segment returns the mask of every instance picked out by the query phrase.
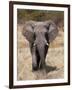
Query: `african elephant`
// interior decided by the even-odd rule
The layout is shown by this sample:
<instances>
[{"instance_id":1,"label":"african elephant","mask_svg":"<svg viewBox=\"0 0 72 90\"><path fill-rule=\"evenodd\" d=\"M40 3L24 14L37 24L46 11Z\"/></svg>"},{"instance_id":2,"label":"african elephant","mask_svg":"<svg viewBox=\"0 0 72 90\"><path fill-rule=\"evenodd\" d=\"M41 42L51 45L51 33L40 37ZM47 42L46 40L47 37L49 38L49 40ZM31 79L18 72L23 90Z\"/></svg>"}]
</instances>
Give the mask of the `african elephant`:
<instances>
[{"instance_id":1,"label":"african elephant","mask_svg":"<svg viewBox=\"0 0 72 90\"><path fill-rule=\"evenodd\" d=\"M38 70L39 69L44 68L45 64L45 62L46 54L47 54L50 43L51 42L55 39L58 33L58 30L56 24L52 21L51 20L47 21L40 22L34 21L27 21L24 26L22 33L26 38L29 42L31 54L32 54L32 69L34 70Z\"/></svg>"}]
</instances>

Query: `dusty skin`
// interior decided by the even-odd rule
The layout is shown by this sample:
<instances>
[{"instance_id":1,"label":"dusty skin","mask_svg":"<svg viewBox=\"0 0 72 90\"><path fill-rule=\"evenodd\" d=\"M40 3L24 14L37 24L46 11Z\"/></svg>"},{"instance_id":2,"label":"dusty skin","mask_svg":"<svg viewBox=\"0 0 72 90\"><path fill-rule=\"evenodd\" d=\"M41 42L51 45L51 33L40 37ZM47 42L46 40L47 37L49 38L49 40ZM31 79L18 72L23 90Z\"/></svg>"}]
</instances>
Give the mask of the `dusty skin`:
<instances>
[{"instance_id":1,"label":"dusty skin","mask_svg":"<svg viewBox=\"0 0 72 90\"><path fill-rule=\"evenodd\" d=\"M19 25L18 23L17 30L17 46L18 44L17 49L17 79L20 80L32 80L47 79L59 79L64 78L64 39L63 41L64 35L63 28L59 28L59 33L57 37L50 45L50 47L48 53L46 57L46 66L43 70L33 71L32 70L32 59L30 51L29 44L25 37L22 35L22 31L23 25Z\"/></svg>"}]
</instances>

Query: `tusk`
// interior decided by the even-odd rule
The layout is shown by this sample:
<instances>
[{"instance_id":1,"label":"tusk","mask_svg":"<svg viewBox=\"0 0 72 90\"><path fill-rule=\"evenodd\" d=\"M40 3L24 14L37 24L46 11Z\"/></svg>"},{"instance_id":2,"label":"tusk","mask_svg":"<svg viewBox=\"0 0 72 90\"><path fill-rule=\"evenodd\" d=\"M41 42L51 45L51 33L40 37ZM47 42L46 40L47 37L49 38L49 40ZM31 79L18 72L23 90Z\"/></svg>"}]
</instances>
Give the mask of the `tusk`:
<instances>
[{"instance_id":1,"label":"tusk","mask_svg":"<svg viewBox=\"0 0 72 90\"><path fill-rule=\"evenodd\" d=\"M36 46L35 42L33 45L34 46Z\"/></svg>"},{"instance_id":2,"label":"tusk","mask_svg":"<svg viewBox=\"0 0 72 90\"><path fill-rule=\"evenodd\" d=\"M47 46L50 46L48 45L50 44L46 43Z\"/></svg>"}]
</instances>

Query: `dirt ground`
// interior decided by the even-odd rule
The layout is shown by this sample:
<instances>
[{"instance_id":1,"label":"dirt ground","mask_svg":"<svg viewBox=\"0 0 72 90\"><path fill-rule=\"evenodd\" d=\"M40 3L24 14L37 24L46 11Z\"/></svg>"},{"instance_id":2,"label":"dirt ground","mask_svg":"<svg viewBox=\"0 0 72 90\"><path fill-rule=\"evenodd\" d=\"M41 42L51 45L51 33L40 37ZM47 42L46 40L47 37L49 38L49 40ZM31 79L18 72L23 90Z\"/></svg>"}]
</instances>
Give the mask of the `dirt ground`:
<instances>
[{"instance_id":1,"label":"dirt ground","mask_svg":"<svg viewBox=\"0 0 72 90\"><path fill-rule=\"evenodd\" d=\"M18 25L17 36L17 44L18 42L17 46L18 44L17 48L18 46L17 55L18 55L17 59L18 57L17 62L17 79L20 80L32 80L47 79L59 79L64 78L64 42L63 44L64 40L63 39L64 35L63 31L60 27L59 32L59 33L57 37L54 41L55 42L51 43L49 50L47 54L46 58L45 62L46 60L46 66L43 70L33 71L32 70L32 59L29 47L29 43L28 42L22 34L21 32L22 30L23 25L22 27L22 25Z\"/></svg>"}]
</instances>

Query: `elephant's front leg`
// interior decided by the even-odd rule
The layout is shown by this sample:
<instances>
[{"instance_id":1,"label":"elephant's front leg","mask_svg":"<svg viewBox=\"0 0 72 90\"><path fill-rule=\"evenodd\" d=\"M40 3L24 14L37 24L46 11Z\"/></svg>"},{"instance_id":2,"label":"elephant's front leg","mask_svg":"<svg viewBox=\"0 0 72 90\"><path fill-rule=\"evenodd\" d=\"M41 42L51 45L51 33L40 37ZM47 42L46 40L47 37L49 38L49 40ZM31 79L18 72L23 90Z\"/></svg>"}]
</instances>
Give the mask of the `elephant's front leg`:
<instances>
[{"instance_id":1,"label":"elephant's front leg","mask_svg":"<svg viewBox=\"0 0 72 90\"><path fill-rule=\"evenodd\" d=\"M32 49L32 68L33 70L37 70L38 68L37 62L36 49L34 46Z\"/></svg>"}]
</instances>

